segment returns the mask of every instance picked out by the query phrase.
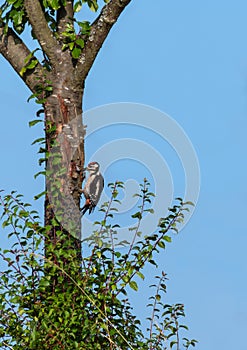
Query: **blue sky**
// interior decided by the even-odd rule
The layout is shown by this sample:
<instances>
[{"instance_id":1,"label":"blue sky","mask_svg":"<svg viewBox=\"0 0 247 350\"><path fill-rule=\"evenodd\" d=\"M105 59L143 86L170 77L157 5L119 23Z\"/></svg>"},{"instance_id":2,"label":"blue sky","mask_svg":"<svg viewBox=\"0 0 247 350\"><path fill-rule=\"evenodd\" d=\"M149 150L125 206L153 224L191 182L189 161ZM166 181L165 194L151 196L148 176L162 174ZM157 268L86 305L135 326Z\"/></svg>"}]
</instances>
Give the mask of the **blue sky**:
<instances>
[{"instance_id":1,"label":"blue sky","mask_svg":"<svg viewBox=\"0 0 247 350\"><path fill-rule=\"evenodd\" d=\"M159 271L165 270L169 276L167 302L184 302L191 336L200 341L197 350L225 350L246 350L246 342L243 338L247 325L246 276L247 264L246 249L247 243L245 214L246 202L246 180L247 171L246 160L247 68L246 21L247 5L245 0L200 2L193 0L187 2L156 0L154 6L149 0L133 0L111 32L90 73L86 84L84 110L110 103L129 102L149 105L171 116L184 130L192 142L199 160L201 172L201 190L196 209L189 223L158 258ZM2 123L0 131L1 161L0 187L7 190L17 189L29 200L42 189L42 180L33 180L33 174L38 171L36 148L29 145L41 132L38 126L30 129L27 122L35 116L37 106L26 101L30 93L8 64L0 57L1 75L0 91ZM134 139L142 138L156 149L162 143L153 135L131 128L125 130L113 129L86 142L88 158L96 152L100 142L109 142L124 136ZM106 171L106 182L111 181L122 175L125 181L135 173L138 180L149 174L151 170L133 162L128 165L120 160ZM167 162L175 184L175 195L183 191L183 179L177 173L181 167L176 154L168 147L164 147L163 156ZM133 294L133 300L137 314L144 319L143 312L149 293L147 286L153 283L152 277L159 272L148 267L146 281L140 286L143 299ZM41 210L42 202L36 204Z\"/></svg>"}]
</instances>

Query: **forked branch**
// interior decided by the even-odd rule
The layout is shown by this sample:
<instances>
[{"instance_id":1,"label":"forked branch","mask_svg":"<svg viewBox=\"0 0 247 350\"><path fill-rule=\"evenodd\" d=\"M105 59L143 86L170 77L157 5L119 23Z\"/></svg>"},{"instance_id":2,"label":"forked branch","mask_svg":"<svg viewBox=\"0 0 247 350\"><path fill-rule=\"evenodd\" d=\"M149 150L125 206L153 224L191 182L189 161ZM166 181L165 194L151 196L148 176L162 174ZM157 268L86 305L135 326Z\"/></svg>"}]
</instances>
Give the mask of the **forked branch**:
<instances>
[{"instance_id":1,"label":"forked branch","mask_svg":"<svg viewBox=\"0 0 247 350\"><path fill-rule=\"evenodd\" d=\"M86 42L84 49L77 65L77 69L75 71L76 76L80 81L85 79L97 55L109 32L125 8L132 0L111 0L108 4L104 6L100 14L97 18L92 25L91 30L90 36Z\"/></svg>"}]
</instances>

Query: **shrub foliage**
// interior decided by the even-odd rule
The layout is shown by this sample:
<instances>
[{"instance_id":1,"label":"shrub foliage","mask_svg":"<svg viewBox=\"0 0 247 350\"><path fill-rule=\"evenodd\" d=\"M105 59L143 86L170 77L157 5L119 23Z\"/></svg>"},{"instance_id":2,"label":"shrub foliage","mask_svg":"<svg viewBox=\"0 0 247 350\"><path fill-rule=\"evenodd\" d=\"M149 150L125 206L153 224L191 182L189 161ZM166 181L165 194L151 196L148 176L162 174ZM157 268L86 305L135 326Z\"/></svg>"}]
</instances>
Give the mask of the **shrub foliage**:
<instances>
[{"instance_id":1,"label":"shrub foliage","mask_svg":"<svg viewBox=\"0 0 247 350\"><path fill-rule=\"evenodd\" d=\"M117 241L119 225L114 223L114 213L119 205L118 194L123 185L122 181L109 184L112 198L101 206L102 220L95 223L95 231L83 243L84 250L82 264L79 271L72 256L74 252L68 243L67 257L63 260L57 248L57 262L49 261L44 254L44 239L50 228L42 225L38 214L28 203L24 203L23 197L15 192L5 195L2 191L1 202L3 226L8 230L8 236L11 247L0 251L1 262L0 301L0 349L38 349L42 350L55 349L85 349L89 350L104 349L181 349L182 345L187 349L191 346L195 346L196 342L180 336L187 327L180 323L180 318L185 316L183 304L170 305L163 302L166 291L166 276L164 272L155 278L156 283L150 286L154 292L147 305L150 315L147 319L149 324L148 329L144 332L142 324L135 315L128 297L130 288L138 292L138 279L145 279L143 267L148 263L157 266L155 259L157 253L165 248L167 243L171 241L171 232L177 232L177 227L183 220L184 214L191 202L184 203L179 197L167 216L160 219L156 231L143 237L140 228L144 215L152 215L151 200L154 194L149 191L149 183L145 178L140 187L138 211L131 216L137 221L131 229L132 242ZM62 230L60 238L58 227L56 227L57 245L67 240ZM60 248L63 255L66 250L64 246ZM63 266L70 260L72 266ZM54 225L59 226L57 221Z\"/></svg>"}]
</instances>

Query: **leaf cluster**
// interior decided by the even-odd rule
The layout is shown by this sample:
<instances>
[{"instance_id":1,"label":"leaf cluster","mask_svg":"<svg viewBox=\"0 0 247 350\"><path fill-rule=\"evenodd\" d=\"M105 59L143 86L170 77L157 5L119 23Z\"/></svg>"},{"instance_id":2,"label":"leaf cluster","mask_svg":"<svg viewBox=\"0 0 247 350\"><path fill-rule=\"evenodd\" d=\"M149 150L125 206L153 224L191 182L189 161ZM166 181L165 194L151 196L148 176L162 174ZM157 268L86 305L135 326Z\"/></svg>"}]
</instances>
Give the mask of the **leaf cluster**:
<instances>
[{"instance_id":1,"label":"leaf cluster","mask_svg":"<svg viewBox=\"0 0 247 350\"><path fill-rule=\"evenodd\" d=\"M5 31L7 31L8 25L8 23L11 23L15 31L19 34L21 34L24 30L28 20L24 8L24 0L6 0L0 9L1 17L5 24Z\"/></svg>"},{"instance_id":2,"label":"leaf cluster","mask_svg":"<svg viewBox=\"0 0 247 350\"><path fill-rule=\"evenodd\" d=\"M149 318L150 324L147 336L143 331L141 322L135 315L128 299L129 288L138 291L138 278L145 279L143 268L148 263L156 265L155 256L172 239L168 232L176 232L176 224L180 222L188 205L180 199L170 210L170 214L159 221L156 232L142 237L140 229L143 217L152 214L151 198L155 195L149 191L149 182L145 179L140 187L138 211L131 216L136 222L130 230L133 238L130 242L117 240L119 225L113 222L120 203L118 195L125 185L121 182L110 183L111 199L102 205L101 210L103 215L102 220L96 222L93 234L83 242L83 255L82 266L78 267L75 252L71 247L70 236L66 236L58 221L54 220L52 224L56 234L56 259L51 261L48 252L44 258L43 243L52 227L42 225L37 212L33 210L29 203L24 203L22 197L14 192L0 197L2 212L3 227L9 231L10 249L0 250L1 264L2 268L0 284L0 345L2 349L89 349L152 349L161 350L180 346L179 335L182 328L187 328L179 323L179 318L184 316L183 306L179 304L172 306L162 302L161 293L166 291L165 274L157 278L155 293L150 299L151 314ZM194 346L197 341L184 338L184 347ZM52 246L46 245L48 251Z\"/></svg>"},{"instance_id":3,"label":"leaf cluster","mask_svg":"<svg viewBox=\"0 0 247 350\"><path fill-rule=\"evenodd\" d=\"M57 11L58 11L67 5L66 0L41 0L41 5L48 25L51 30L58 41L62 41L62 50L70 49L69 50L73 59L79 59L85 44L85 40L89 37L91 26L88 21L79 21L74 17L70 18L66 26L66 30L60 35L58 31ZM1 22L5 29L5 35L7 32L10 25L18 34L22 34L28 22L28 18L24 6L24 0L6 0L0 8ZM33 51L26 57L23 68L21 69L20 74L22 76L29 70L33 70L37 65L39 61L33 54L39 49ZM99 7L97 0L80 0L75 2L73 9L74 15L82 9L83 4L86 4L92 11L96 12ZM47 61L44 57L43 66L50 70L49 63L47 66ZM31 31L32 39L37 39L33 31ZM109 1L105 0L103 1L106 3Z\"/></svg>"},{"instance_id":4,"label":"leaf cluster","mask_svg":"<svg viewBox=\"0 0 247 350\"><path fill-rule=\"evenodd\" d=\"M66 30L62 33L63 39L64 37L63 43L64 41L62 48L63 51L67 49L69 49L73 58L74 59L78 59L80 56L84 47L85 43L85 38L89 36L91 28L90 23L87 21L82 21L84 22L74 20L77 24L79 26L80 30L78 34L76 33L74 25L71 23L67 23Z\"/></svg>"},{"instance_id":5,"label":"leaf cluster","mask_svg":"<svg viewBox=\"0 0 247 350\"><path fill-rule=\"evenodd\" d=\"M149 341L151 345L151 349L160 349L158 348L166 349L168 345L170 349L176 348L178 350L180 349L180 337L181 329L188 330L187 326L179 323L179 318L185 317L184 309L184 305L182 304L169 305L162 302L163 297L166 292L166 286L165 281L168 280L164 271L161 276L155 276L157 283L150 286L151 288L155 288L155 294L149 297L150 303L146 306L152 309L151 316L147 318L151 325L146 329L149 333ZM183 345L186 350L191 346L195 346L197 342L195 339L189 340L183 336Z\"/></svg>"}]
</instances>

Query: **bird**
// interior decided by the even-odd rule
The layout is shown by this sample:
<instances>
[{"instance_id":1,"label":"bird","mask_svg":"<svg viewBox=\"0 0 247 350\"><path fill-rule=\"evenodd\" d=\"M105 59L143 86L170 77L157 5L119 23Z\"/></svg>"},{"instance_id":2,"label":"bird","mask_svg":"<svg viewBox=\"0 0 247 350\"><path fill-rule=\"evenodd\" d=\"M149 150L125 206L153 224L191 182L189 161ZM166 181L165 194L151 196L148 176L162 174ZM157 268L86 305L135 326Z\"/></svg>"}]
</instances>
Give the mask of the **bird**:
<instances>
[{"instance_id":1,"label":"bird","mask_svg":"<svg viewBox=\"0 0 247 350\"><path fill-rule=\"evenodd\" d=\"M99 170L100 166L99 163L94 161L95 162L90 162L84 170L85 172L85 170L89 172L89 176L86 182L85 186L82 191L86 200L84 205L81 209L81 216L82 216L87 212L87 210L90 215L94 210L99 200L104 187L104 179L102 175Z\"/></svg>"}]
</instances>

